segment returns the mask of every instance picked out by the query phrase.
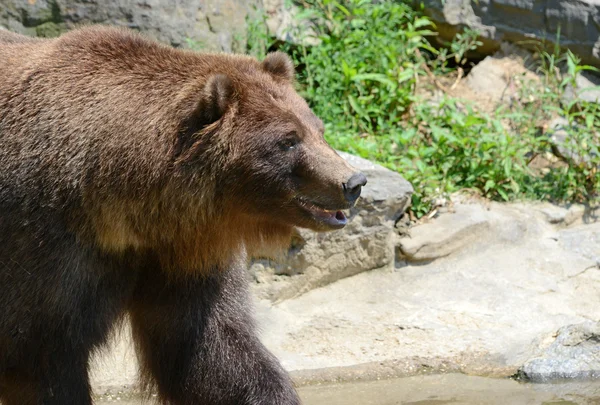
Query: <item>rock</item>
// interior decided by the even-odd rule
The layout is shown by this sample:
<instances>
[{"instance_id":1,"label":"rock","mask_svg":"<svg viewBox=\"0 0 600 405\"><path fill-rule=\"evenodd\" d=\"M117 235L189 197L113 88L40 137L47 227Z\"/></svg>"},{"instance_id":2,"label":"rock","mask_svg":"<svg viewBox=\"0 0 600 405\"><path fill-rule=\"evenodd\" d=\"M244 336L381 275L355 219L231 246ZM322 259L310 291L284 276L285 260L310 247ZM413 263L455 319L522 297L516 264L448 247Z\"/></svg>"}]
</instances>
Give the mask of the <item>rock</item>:
<instances>
[{"instance_id":1,"label":"rock","mask_svg":"<svg viewBox=\"0 0 600 405\"><path fill-rule=\"evenodd\" d=\"M448 0L444 1L434 0L424 0L425 11L437 24L441 39L449 40L463 27L469 27L479 31L483 45L478 51L487 54L493 54L500 46L501 41L519 42L532 44L532 39L546 40L551 43L555 41L560 26L560 45L568 48L581 57L584 63L600 66L600 3L594 0L557 0L551 1L529 0Z\"/></svg>"},{"instance_id":2,"label":"rock","mask_svg":"<svg viewBox=\"0 0 600 405\"><path fill-rule=\"evenodd\" d=\"M556 332L554 341L544 350L542 355L528 360L518 372L522 377L535 382L547 382L560 379L587 378L600 378L600 323L589 322L566 326Z\"/></svg>"},{"instance_id":3,"label":"rock","mask_svg":"<svg viewBox=\"0 0 600 405\"><path fill-rule=\"evenodd\" d=\"M571 84L568 85L563 95L563 103L567 104L576 99L591 102L600 102L600 77L597 76L589 72L585 72L578 73L575 78L575 87Z\"/></svg>"},{"instance_id":4,"label":"rock","mask_svg":"<svg viewBox=\"0 0 600 405\"><path fill-rule=\"evenodd\" d=\"M555 206L551 204L547 204L546 206L540 207L538 208L544 215L547 220L550 224L560 224L566 221L568 211L566 208L562 207Z\"/></svg>"},{"instance_id":5,"label":"rock","mask_svg":"<svg viewBox=\"0 0 600 405\"><path fill-rule=\"evenodd\" d=\"M547 222L543 215L526 204L510 205L492 203L488 205L455 203L455 213L444 214L427 224L427 233L440 239L464 218L475 217L473 228L476 236L451 254L432 261L410 262L394 270L384 269L360 273L277 304L261 301L259 315L264 341L290 370L336 369L339 376L363 363L389 377L398 373L419 373L419 365L429 365L432 371L454 370L477 375L511 376L525 363L539 353L539 339L566 325L582 323L587 319L600 319L600 272L585 251L570 248L567 230L571 232L572 242L588 237L596 225L558 229ZM413 238L426 224L412 229ZM444 216L456 218L444 221Z\"/></svg>"},{"instance_id":6,"label":"rock","mask_svg":"<svg viewBox=\"0 0 600 405\"><path fill-rule=\"evenodd\" d=\"M66 30L66 26L63 22L59 7L56 2L49 0L32 0L28 1L8 0L0 2L0 26L16 32L33 36L55 36ZM37 27L40 27L38 31Z\"/></svg>"},{"instance_id":7,"label":"rock","mask_svg":"<svg viewBox=\"0 0 600 405\"><path fill-rule=\"evenodd\" d=\"M160 0L108 0L102 1L92 0L3 0L0 4L0 25L16 32L31 35L55 36L64 30L73 28L81 24L98 23L127 27L139 30L162 42L175 46L197 47L205 49L230 52L244 49L246 33L246 18L253 6L259 6L258 0L204 0L200 2L193 0L183 0L175 2Z\"/></svg>"},{"instance_id":8,"label":"rock","mask_svg":"<svg viewBox=\"0 0 600 405\"><path fill-rule=\"evenodd\" d=\"M594 223L595 224L581 225L571 228L561 230L559 234L560 236L560 242L563 247L564 248L590 260L600 265L600 224Z\"/></svg>"},{"instance_id":9,"label":"rock","mask_svg":"<svg viewBox=\"0 0 600 405\"><path fill-rule=\"evenodd\" d=\"M596 155L592 150L590 155L581 155L582 152L590 148L579 139L582 133L588 130L577 124L570 122L561 116L552 120L548 125L547 135L552 143L554 154L567 162L572 162L579 165L589 163L592 158L596 159ZM591 136L587 133L585 139L592 142L597 136Z\"/></svg>"},{"instance_id":10,"label":"rock","mask_svg":"<svg viewBox=\"0 0 600 405\"><path fill-rule=\"evenodd\" d=\"M530 87L538 84L539 80L536 74L525 68L524 63L522 58L517 56L504 56L504 52L500 52L491 57L487 57L472 68L466 78L466 83L470 90L479 97L485 95L497 104L500 102L508 102L519 97L519 90L524 85Z\"/></svg>"},{"instance_id":11,"label":"rock","mask_svg":"<svg viewBox=\"0 0 600 405\"><path fill-rule=\"evenodd\" d=\"M490 57L487 57L473 68L467 77L467 84L474 92L488 93L491 97L497 101L501 101L508 85L506 74L504 69Z\"/></svg>"},{"instance_id":12,"label":"rock","mask_svg":"<svg viewBox=\"0 0 600 405\"><path fill-rule=\"evenodd\" d=\"M565 142L568 142L570 137L569 133L571 129L569 121L561 116L552 120L548 125L549 130L548 130L547 134L553 146L554 153L563 159L568 159L576 156L570 151L575 145L569 145L565 146ZM572 139L570 142L573 143Z\"/></svg>"},{"instance_id":13,"label":"rock","mask_svg":"<svg viewBox=\"0 0 600 405\"><path fill-rule=\"evenodd\" d=\"M311 23L308 19L299 19L295 16L301 11L298 5L293 2L282 0L263 0L263 5L269 34L281 41L295 44L310 45L317 45L320 41Z\"/></svg>"},{"instance_id":14,"label":"rock","mask_svg":"<svg viewBox=\"0 0 600 405\"><path fill-rule=\"evenodd\" d=\"M531 57L530 52L522 48L503 42L501 49L492 56L486 57L474 66L463 79L447 85L452 96L467 101L468 105L479 111L492 115L497 114L499 105L518 105L534 101L533 94L543 93L543 86L539 76L527 67L527 62ZM422 89L417 91L422 95L433 108L439 106L444 97L445 93L437 90Z\"/></svg>"},{"instance_id":15,"label":"rock","mask_svg":"<svg viewBox=\"0 0 600 405\"><path fill-rule=\"evenodd\" d=\"M318 233L300 229L286 257L278 261L258 261L250 268L256 280L260 282L256 288L261 296L276 300L288 298L361 272L393 265L395 258L396 231L395 224L409 206L413 190L411 185L398 174L361 158L344 153L339 152L348 162L365 173L369 182L363 189L363 193L356 206L349 212L349 223L343 230L327 233Z\"/></svg>"},{"instance_id":16,"label":"rock","mask_svg":"<svg viewBox=\"0 0 600 405\"><path fill-rule=\"evenodd\" d=\"M408 261L423 261L432 260L446 256L471 244L479 238L489 230L490 224L483 207L476 205L457 205L453 212L442 216L434 221L416 226L410 230L410 235L399 240L399 250Z\"/></svg>"},{"instance_id":17,"label":"rock","mask_svg":"<svg viewBox=\"0 0 600 405\"><path fill-rule=\"evenodd\" d=\"M567 207L559 206L549 203L544 202L539 204L531 205L532 208L541 212L550 224L564 226L568 226L581 223L581 222L586 214L585 206L578 204L573 204Z\"/></svg>"}]
</instances>

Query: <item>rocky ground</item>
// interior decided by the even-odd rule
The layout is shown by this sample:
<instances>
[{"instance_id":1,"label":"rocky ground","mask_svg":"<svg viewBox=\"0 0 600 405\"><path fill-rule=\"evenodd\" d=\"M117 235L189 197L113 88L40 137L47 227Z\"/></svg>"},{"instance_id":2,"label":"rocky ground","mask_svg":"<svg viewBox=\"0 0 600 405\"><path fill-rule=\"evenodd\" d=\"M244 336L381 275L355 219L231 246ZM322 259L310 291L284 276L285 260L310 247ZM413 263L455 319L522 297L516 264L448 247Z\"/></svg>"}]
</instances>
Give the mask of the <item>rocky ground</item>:
<instances>
[{"instance_id":1,"label":"rocky ground","mask_svg":"<svg viewBox=\"0 0 600 405\"><path fill-rule=\"evenodd\" d=\"M600 4L594 0L564 0L542 1L527 0L511 1L481 0L474 1L468 0L427 0L413 2L418 5L423 4L424 10L435 22L439 33L436 39L443 43L465 27L478 30L483 44L477 52L485 54L493 53L499 49L503 40L530 46L534 45L533 38L544 39L551 48L557 40L560 46L567 47L577 54L588 64L600 65L598 47L600 38L598 34L600 15Z\"/></svg>"},{"instance_id":2,"label":"rocky ground","mask_svg":"<svg viewBox=\"0 0 600 405\"><path fill-rule=\"evenodd\" d=\"M275 305L262 301L260 307L265 341L290 370L329 370L297 374L307 379L356 378L365 373L369 378L411 374L426 371L458 371L479 375L511 376L518 373L539 381L560 377L598 377L600 369L600 342L599 323L600 271L598 267L600 256L600 224L590 223L593 213L587 213L583 207L560 208L549 205L503 205L456 201L435 219L412 229L410 236L398 239L398 247L405 261L397 260L394 266L356 275Z\"/></svg>"}]
</instances>

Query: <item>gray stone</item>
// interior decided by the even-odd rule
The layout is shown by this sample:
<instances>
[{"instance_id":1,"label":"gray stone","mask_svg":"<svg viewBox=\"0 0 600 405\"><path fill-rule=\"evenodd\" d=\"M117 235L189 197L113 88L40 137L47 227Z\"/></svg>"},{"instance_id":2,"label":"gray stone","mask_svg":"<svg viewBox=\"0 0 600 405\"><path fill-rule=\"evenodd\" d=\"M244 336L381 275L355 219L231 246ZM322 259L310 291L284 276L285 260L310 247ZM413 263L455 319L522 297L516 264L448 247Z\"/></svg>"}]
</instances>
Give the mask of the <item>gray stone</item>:
<instances>
[{"instance_id":1,"label":"gray stone","mask_svg":"<svg viewBox=\"0 0 600 405\"><path fill-rule=\"evenodd\" d=\"M281 358L288 369L300 370L338 367L342 376L344 368L367 363L384 373L418 372L418 364L429 364L434 370L457 370L471 374L510 376L539 352L539 340L562 326L600 318L600 271L584 252L568 248L567 238L538 211L525 204L515 205L492 204L488 205L454 203L455 213L443 214L429 223L427 231L434 238L452 231L444 216L454 216L453 223L459 225L461 216L468 223L471 211L481 218L473 223L485 223L466 244L449 255L427 262L410 263L398 269L364 272L275 305L262 301L259 313L264 332L264 341ZM594 225L582 225L571 230L584 239ZM411 230L412 235L425 224Z\"/></svg>"},{"instance_id":2,"label":"gray stone","mask_svg":"<svg viewBox=\"0 0 600 405\"><path fill-rule=\"evenodd\" d=\"M519 102L521 89L526 86L529 89L538 88L542 91L539 81L539 77L524 66L524 57L520 56L519 53L507 55L506 50L511 48L504 45L503 50L497 53L493 56L489 56L473 67L473 68L466 77L466 85L471 92L466 94L460 87L457 87L457 94L461 96L465 96L475 101L478 108L482 108L486 98L493 102L493 109L489 112L495 112L500 102L507 104L514 102Z\"/></svg>"},{"instance_id":3,"label":"gray stone","mask_svg":"<svg viewBox=\"0 0 600 405\"><path fill-rule=\"evenodd\" d=\"M582 132L587 130L580 125L573 123L562 117L557 117L548 124L549 129L547 133L553 146L553 153L567 162L572 162L576 164L582 164L589 163L592 158L597 158L593 151L591 155L583 155L579 152L585 148L578 138ZM592 139L592 136L586 136L586 139Z\"/></svg>"},{"instance_id":4,"label":"gray stone","mask_svg":"<svg viewBox=\"0 0 600 405\"><path fill-rule=\"evenodd\" d=\"M560 26L560 45L569 48L576 54L580 56L585 63L600 66L600 3L595 0L474 0L424 0L425 11L436 22L442 39L450 39L463 27L470 27L480 32L483 44L480 51L491 55L499 48L502 41L532 43L532 39L546 40L551 43L555 41Z\"/></svg>"},{"instance_id":5,"label":"gray stone","mask_svg":"<svg viewBox=\"0 0 600 405\"><path fill-rule=\"evenodd\" d=\"M395 260L395 247L397 235L395 224L409 206L413 190L411 185L400 175L364 159L341 152L339 152L350 164L364 172L368 179L368 184L363 188L363 192L356 206L349 211L349 223L343 230L327 233L317 233L307 230L299 230L286 257L276 261L257 261L250 269L258 283L257 290L261 296L274 300L289 298L346 277L370 270L393 265Z\"/></svg>"},{"instance_id":6,"label":"gray stone","mask_svg":"<svg viewBox=\"0 0 600 405\"><path fill-rule=\"evenodd\" d=\"M253 6L260 6L259 0L182 0L175 2L159 0L30 0L1 0L0 5L0 25L17 32L32 35L40 32L39 25L51 23L57 25L58 31L72 28L81 24L98 23L127 27L139 30L162 42L175 46L196 47L210 50L227 51L242 50L245 43L246 29L246 18ZM42 28L45 33L49 27Z\"/></svg>"},{"instance_id":7,"label":"gray stone","mask_svg":"<svg viewBox=\"0 0 600 405\"><path fill-rule=\"evenodd\" d=\"M443 215L434 221L411 228L410 235L403 238L398 241L400 252L409 261L427 261L446 256L472 244L489 230L490 224L484 208L478 205L457 205L453 212Z\"/></svg>"},{"instance_id":8,"label":"gray stone","mask_svg":"<svg viewBox=\"0 0 600 405\"><path fill-rule=\"evenodd\" d=\"M555 334L555 339L543 352L541 356L528 360L518 372L522 377L535 382L548 382L554 380L580 378L600 378L600 323L589 322L563 327Z\"/></svg>"},{"instance_id":9,"label":"gray stone","mask_svg":"<svg viewBox=\"0 0 600 405\"><path fill-rule=\"evenodd\" d=\"M566 208L562 207L555 206L551 204L546 205L548 206L540 207L539 209L544 215L550 224L560 224L566 221L568 211Z\"/></svg>"},{"instance_id":10,"label":"gray stone","mask_svg":"<svg viewBox=\"0 0 600 405\"><path fill-rule=\"evenodd\" d=\"M473 68L467 77L467 84L473 91L488 94L496 101L501 101L508 85L506 74L504 69L497 63L495 63L495 59L491 57L487 57Z\"/></svg>"},{"instance_id":11,"label":"gray stone","mask_svg":"<svg viewBox=\"0 0 600 405\"><path fill-rule=\"evenodd\" d=\"M299 7L293 2L286 0L263 0L263 5L269 34L279 40L295 44L312 45L318 44L319 40L310 21L306 20L301 20L295 17L299 11Z\"/></svg>"},{"instance_id":12,"label":"gray stone","mask_svg":"<svg viewBox=\"0 0 600 405\"><path fill-rule=\"evenodd\" d=\"M600 224L594 223L595 224L581 225L572 228L560 230L560 243L564 248L574 252L596 263L600 264Z\"/></svg>"},{"instance_id":13,"label":"gray stone","mask_svg":"<svg viewBox=\"0 0 600 405\"><path fill-rule=\"evenodd\" d=\"M600 77L597 76L589 72L581 72L576 75L575 80L575 87L571 84L568 85L563 95L563 102L568 103L577 99L589 102L600 102Z\"/></svg>"},{"instance_id":14,"label":"gray stone","mask_svg":"<svg viewBox=\"0 0 600 405\"><path fill-rule=\"evenodd\" d=\"M567 207L554 205L546 202L534 204L529 205L535 210L539 210L544 216L547 221L551 224L564 227L572 225L580 224L586 214L585 206L578 204L573 204Z\"/></svg>"}]
</instances>

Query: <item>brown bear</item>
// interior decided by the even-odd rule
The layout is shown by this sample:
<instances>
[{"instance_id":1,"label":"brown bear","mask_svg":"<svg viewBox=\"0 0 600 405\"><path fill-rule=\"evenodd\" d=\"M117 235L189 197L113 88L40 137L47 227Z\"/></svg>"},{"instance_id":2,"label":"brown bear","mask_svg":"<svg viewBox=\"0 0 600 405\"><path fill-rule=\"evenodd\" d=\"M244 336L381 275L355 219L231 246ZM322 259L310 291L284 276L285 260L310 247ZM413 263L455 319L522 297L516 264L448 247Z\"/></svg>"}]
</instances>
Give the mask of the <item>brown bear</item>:
<instances>
[{"instance_id":1,"label":"brown bear","mask_svg":"<svg viewBox=\"0 0 600 405\"><path fill-rule=\"evenodd\" d=\"M92 403L88 373L90 354L103 347L119 320L130 319L141 366L141 381L147 389L157 389L162 404L187 405L295 405L301 403L286 373L256 337L249 306L245 268L248 257L264 245L285 246L295 225L321 231L343 228L347 220L342 210L352 207L367 179L336 154L323 139L323 125L293 88L293 65L285 54L272 53L261 62L243 55L203 54L166 47L127 30L89 26L54 39L40 40L0 31L0 401L5 405L88 405Z\"/></svg>"}]
</instances>

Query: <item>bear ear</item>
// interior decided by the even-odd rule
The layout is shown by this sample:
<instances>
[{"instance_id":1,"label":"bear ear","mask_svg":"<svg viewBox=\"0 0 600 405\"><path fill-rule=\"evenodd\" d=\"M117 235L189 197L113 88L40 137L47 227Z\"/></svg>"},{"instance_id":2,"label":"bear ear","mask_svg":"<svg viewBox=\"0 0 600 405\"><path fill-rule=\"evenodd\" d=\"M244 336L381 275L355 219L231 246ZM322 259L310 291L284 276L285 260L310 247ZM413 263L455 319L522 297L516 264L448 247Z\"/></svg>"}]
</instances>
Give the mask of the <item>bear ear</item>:
<instances>
[{"instance_id":1,"label":"bear ear","mask_svg":"<svg viewBox=\"0 0 600 405\"><path fill-rule=\"evenodd\" d=\"M233 101L235 90L232 80L226 74L215 74L208 78L201 93L200 100L197 110L199 121L204 126L211 124L221 118L225 113L230 105Z\"/></svg>"},{"instance_id":2,"label":"bear ear","mask_svg":"<svg viewBox=\"0 0 600 405\"><path fill-rule=\"evenodd\" d=\"M263 69L277 78L292 82L294 78L295 71L293 63L289 56L286 54L280 51L268 54L262 63Z\"/></svg>"},{"instance_id":3,"label":"bear ear","mask_svg":"<svg viewBox=\"0 0 600 405\"><path fill-rule=\"evenodd\" d=\"M188 95L187 100L189 103L190 111L186 113L180 126L175 148L175 154L178 155L188 148L197 140L194 135L207 126L219 120L227 111L227 110L235 100L236 94L233 82L226 74L214 74L208 78L199 91L196 89L193 93Z\"/></svg>"}]
</instances>

